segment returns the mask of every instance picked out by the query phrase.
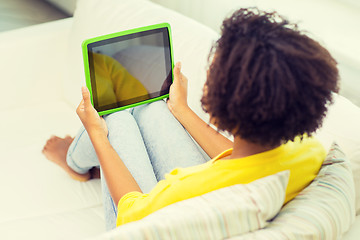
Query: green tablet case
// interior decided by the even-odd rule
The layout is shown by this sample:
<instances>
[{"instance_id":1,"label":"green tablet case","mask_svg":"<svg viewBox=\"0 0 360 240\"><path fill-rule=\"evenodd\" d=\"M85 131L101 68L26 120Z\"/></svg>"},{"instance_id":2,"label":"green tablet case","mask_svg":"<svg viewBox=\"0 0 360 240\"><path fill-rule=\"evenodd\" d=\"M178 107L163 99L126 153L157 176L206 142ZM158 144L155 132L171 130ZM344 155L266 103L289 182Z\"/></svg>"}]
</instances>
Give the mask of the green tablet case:
<instances>
[{"instance_id":1,"label":"green tablet case","mask_svg":"<svg viewBox=\"0 0 360 240\"><path fill-rule=\"evenodd\" d=\"M100 36L83 41L82 46L83 57L85 74L86 80L86 85L90 92L91 100L92 105L94 106L94 102L92 88L90 69L89 55L89 51L88 46L90 44L110 39L122 36L130 35L136 33L140 33L156 29L166 28L168 33L169 41L170 58L171 66L171 83L173 80L173 69L174 65L173 58L173 51L172 47L171 30L170 26L167 22L138 28L137 28L119 32ZM169 92L160 96L141 101L124 106L119 107L115 107L107 110L99 111L98 112L100 116L133 107L152 102L169 97Z\"/></svg>"}]
</instances>

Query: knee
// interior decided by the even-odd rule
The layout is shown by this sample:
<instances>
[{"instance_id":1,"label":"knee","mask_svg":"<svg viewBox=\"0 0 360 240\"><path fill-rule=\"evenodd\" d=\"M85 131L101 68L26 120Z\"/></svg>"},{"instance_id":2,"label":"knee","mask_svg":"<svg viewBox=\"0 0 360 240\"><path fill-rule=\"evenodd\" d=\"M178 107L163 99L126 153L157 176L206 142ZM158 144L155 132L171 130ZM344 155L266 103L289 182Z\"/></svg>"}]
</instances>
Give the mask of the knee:
<instances>
[{"instance_id":1,"label":"knee","mask_svg":"<svg viewBox=\"0 0 360 240\"><path fill-rule=\"evenodd\" d=\"M164 110L168 110L168 108L166 102L162 100L160 100L149 104L148 107L153 110L159 111L159 110L163 111Z\"/></svg>"},{"instance_id":2,"label":"knee","mask_svg":"<svg viewBox=\"0 0 360 240\"><path fill-rule=\"evenodd\" d=\"M112 128L117 127L118 127L121 125L125 125L134 120L131 114L127 111L123 110L123 111L116 112L108 115L104 117L105 121L110 132Z\"/></svg>"},{"instance_id":3,"label":"knee","mask_svg":"<svg viewBox=\"0 0 360 240\"><path fill-rule=\"evenodd\" d=\"M136 119L137 119L144 116L149 117L156 116L165 112L169 111L169 110L165 101L161 100L159 100L145 105L134 108L133 114Z\"/></svg>"}]
</instances>

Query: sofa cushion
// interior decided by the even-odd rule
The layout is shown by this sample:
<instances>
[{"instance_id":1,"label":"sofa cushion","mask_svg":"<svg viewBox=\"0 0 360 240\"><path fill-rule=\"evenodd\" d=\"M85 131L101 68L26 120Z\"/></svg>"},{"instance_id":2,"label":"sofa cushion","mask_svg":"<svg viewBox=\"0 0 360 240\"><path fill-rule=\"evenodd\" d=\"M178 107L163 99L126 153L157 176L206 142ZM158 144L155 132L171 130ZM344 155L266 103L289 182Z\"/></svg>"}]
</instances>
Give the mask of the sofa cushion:
<instances>
[{"instance_id":1,"label":"sofa cushion","mask_svg":"<svg viewBox=\"0 0 360 240\"><path fill-rule=\"evenodd\" d=\"M248 184L240 184L216 190L207 194L178 202L163 208L140 220L123 225L97 238L98 239L175 239L199 239L197 240L225 239L265 227L268 223L278 212L283 204L285 196L285 192L289 176L289 171L284 171L252 182Z\"/></svg>"},{"instance_id":2,"label":"sofa cushion","mask_svg":"<svg viewBox=\"0 0 360 240\"><path fill-rule=\"evenodd\" d=\"M326 158L318 175L310 185L306 188L296 197L286 205L282 209L276 218L265 228L258 231L234 238L234 240L255 239L340 239L344 233L348 231L355 218L355 196L351 170L349 162L337 144L333 144Z\"/></svg>"},{"instance_id":3,"label":"sofa cushion","mask_svg":"<svg viewBox=\"0 0 360 240\"><path fill-rule=\"evenodd\" d=\"M339 95L334 94L335 103L330 106L328 114L324 120L323 127L318 131L317 135L318 139L322 142L326 149L329 149L333 141L337 142L349 160L351 168L353 173L356 192L356 210L359 215L360 211L360 136L360 108L344 97Z\"/></svg>"},{"instance_id":4,"label":"sofa cushion","mask_svg":"<svg viewBox=\"0 0 360 240\"><path fill-rule=\"evenodd\" d=\"M78 0L77 7L74 15L73 26L70 34L69 45L69 64L68 79L63 83L65 99L74 107L78 105L81 98L80 89L85 83L84 67L82 58L81 43L85 39L111 33L158 23L167 22L171 25L174 56L175 61L182 61L182 70L189 80L189 91L188 102L191 108L204 120L208 119L207 115L202 111L200 104L200 98L202 94L202 90L206 77L207 58L213 43L218 38L218 34L209 28L174 11L167 9L149 1L139 0Z\"/></svg>"}]
</instances>

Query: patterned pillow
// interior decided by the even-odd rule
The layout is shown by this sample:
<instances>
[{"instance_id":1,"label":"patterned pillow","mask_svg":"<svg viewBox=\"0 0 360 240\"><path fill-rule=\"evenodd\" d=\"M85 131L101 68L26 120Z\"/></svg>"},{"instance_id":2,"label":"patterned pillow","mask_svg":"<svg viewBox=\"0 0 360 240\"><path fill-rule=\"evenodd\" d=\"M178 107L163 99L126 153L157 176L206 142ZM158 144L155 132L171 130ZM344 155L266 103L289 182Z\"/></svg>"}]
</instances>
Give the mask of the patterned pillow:
<instances>
[{"instance_id":1,"label":"patterned pillow","mask_svg":"<svg viewBox=\"0 0 360 240\"><path fill-rule=\"evenodd\" d=\"M267 225L269 220L273 218L279 211L284 201L286 188L289 176L289 171L285 171L255 181L248 184L240 184L224 188L193 198L179 202L173 204L163 208L139 221L126 224L115 229L95 239L132 239L136 240L147 239L223 239L263 228Z\"/></svg>"},{"instance_id":2,"label":"patterned pillow","mask_svg":"<svg viewBox=\"0 0 360 240\"><path fill-rule=\"evenodd\" d=\"M278 215L268 226L256 232L233 238L233 240L256 239L338 239L349 229L355 218L355 193L351 169L347 160L337 144L333 143L325 161L318 175L310 185L302 191L299 195L286 205L283 208Z\"/></svg>"}]
</instances>

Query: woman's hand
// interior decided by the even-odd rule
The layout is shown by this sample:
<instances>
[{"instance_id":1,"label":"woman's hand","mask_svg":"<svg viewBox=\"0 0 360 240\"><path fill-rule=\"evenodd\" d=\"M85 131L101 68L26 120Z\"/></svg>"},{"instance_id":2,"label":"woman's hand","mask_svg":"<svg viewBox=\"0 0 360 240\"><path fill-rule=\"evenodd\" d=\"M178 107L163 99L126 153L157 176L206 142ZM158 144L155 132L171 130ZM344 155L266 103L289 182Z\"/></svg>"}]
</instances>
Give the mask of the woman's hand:
<instances>
[{"instance_id":1,"label":"woman's hand","mask_svg":"<svg viewBox=\"0 0 360 240\"><path fill-rule=\"evenodd\" d=\"M101 117L99 116L97 112L94 108L91 103L89 90L85 87L82 87L82 96L83 98L76 111L85 128L89 135L93 134L94 133L98 133L108 135L108 131L105 120Z\"/></svg>"},{"instance_id":2,"label":"woman's hand","mask_svg":"<svg viewBox=\"0 0 360 240\"><path fill-rule=\"evenodd\" d=\"M100 117L97 112L91 104L90 98L90 94L87 88L83 86L82 91L83 99L78 107L76 111L85 128L88 133L98 159L105 179L112 198L117 205L122 196L130 192L137 191L142 192L137 183L108 140L107 136L108 132L104 119Z\"/></svg>"},{"instance_id":3,"label":"woman's hand","mask_svg":"<svg viewBox=\"0 0 360 240\"><path fill-rule=\"evenodd\" d=\"M169 98L167 102L168 107L172 114L177 118L181 115L182 112L188 110L189 108L187 102L187 89L188 81L186 77L181 73L181 63L177 62L174 69L174 80L170 88L169 94Z\"/></svg>"}]
</instances>

